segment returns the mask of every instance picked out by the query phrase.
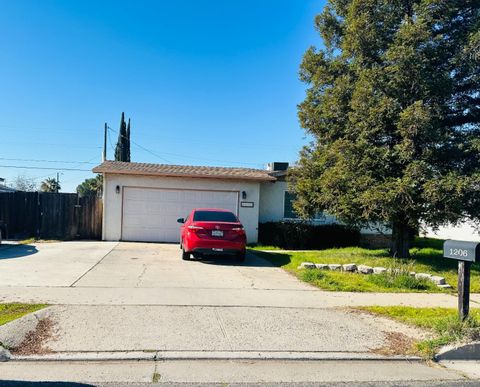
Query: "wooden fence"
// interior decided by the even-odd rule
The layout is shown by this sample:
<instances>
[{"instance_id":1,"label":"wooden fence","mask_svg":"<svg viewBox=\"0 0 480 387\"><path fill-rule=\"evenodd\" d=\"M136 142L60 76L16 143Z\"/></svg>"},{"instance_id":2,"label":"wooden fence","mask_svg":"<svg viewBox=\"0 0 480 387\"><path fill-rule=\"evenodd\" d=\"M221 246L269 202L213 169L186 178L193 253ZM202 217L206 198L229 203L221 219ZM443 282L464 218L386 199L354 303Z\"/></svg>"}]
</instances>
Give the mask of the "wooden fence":
<instances>
[{"instance_id":1,"label":"wooden fence","mask_svg":"<svg viewBox=\"0 0 480 387\"><path fill-rule=\"evenodd\" d=\"M102 198L93 197L80 197L76 194L62 193L22 192L0 193L0 218L7 226L8 237L16 239L34 237L40 239L101 239L102 229Z\"/></svg>"}]
</instances>

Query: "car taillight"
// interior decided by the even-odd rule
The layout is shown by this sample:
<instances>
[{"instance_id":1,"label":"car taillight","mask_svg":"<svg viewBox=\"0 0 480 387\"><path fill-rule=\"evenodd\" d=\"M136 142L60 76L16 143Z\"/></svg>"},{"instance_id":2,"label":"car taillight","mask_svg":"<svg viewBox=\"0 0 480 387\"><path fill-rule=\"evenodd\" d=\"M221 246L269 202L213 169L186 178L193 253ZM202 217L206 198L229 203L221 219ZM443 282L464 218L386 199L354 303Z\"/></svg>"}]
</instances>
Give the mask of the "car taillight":
<instances>
[{"instance_id":1,"label":"car taillight","mask_svg":"<svg viewBox=\"0 0 480 387\"><path fill-rule=\"evenodd\" d=\"M193 231L196 232L198 230L203 230L204 228L200 226L191 225L187 227L189 228L188 229Z\"/></svg>"},{"instance_id":2,"label":"car taillight","mask_svg":"<svg viewBox=\"0 0 480 387\"><path fill-rule=\"evenodd\" d=\"M239 233L243 233L244 232L244 228L242 227L235 227L231 229L233 230L231 231L235 231Z\"/></svg>"}]
</instances>

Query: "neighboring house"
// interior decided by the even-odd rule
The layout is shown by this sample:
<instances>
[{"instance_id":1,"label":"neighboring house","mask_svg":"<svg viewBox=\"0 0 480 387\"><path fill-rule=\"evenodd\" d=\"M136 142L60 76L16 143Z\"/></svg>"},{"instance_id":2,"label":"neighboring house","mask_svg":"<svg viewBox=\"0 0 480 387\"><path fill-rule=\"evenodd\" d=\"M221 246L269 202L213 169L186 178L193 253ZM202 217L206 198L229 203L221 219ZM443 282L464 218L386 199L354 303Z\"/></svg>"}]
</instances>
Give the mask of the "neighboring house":
<instances>
[{"instance_id":1,"label":"neighboring house","mask_svg":"<svg viewBox=\"0 0 480 387\"><path fill-rule=\"evenodd\" d=\"M5 184L5 180L4 178L0 178L0 193L5 192L13 192L17 191L16 189L9 187L8 188Z\"/></svg>"},{"instance_id":2,"label":"neighboring house","mask_svg":"<svg viewBox=\"0 0 480 387\"><path fill-rule=\"evenodd\" d=\"M463 222L456 226L450 225L446 225L438 228L436 231L431 228L427 228L423 234L424 236L432 238L449 239L480 242L480 229L473 224L473 222L467 220Z\"/></svg>"},{"instance_id":3,"label":"neighboring house","mask_svg":"<svg viewBox=\"0 0 480 387\"><path fill-rule=\"evenodd\" d=\"M181 217L186 217L193 208L208 207L229 209L239 216L246 229L248 242L255 243L258 238L258 224L270 221L293 220L297 218L292 206L294 196L288 192L286 178L288 163L270 163L267 170L256 169L196 166L183 166L110 161L106 161L92 170L96 173L102 173L104 186L103 195L104 200L103 215L103 240L112 240L168 242L179 242L179 224L175 221ZM319 214L311 221L316 224L331 224L336 222L333 216ZM364 229L361 234L378 236L378 231Z\"/></svg>"}]
</instances>

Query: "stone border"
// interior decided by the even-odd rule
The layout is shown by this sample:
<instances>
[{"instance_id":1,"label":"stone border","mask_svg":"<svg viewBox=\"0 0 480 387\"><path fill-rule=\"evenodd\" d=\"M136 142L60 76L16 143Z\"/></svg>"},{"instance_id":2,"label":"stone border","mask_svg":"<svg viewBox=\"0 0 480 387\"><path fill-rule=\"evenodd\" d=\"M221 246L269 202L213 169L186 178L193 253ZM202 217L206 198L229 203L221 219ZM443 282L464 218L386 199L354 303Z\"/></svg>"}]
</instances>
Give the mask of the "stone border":
<instances>
[{"instance_id":1,"label":"stone border","mask_svg":"<svg viewBox=\"0 0 480 387\"><path fill-rule=\"evenodd\" d=\"M296 269L314 269L323 270L340 271L353 273L366 274L373 274L378 275L385 274L391 270L384 267L372 267L365 265L358 265L358 267L355 263L345 264L316 264L312 262L302 262ZM430 281L437 285L437 287L444 289L450 289L454 288L451 285L447 284L444 277L436 276L426 273L422 273L410 272L409 275L418 279L425 279Z\"/></svg>"}]
</instances>

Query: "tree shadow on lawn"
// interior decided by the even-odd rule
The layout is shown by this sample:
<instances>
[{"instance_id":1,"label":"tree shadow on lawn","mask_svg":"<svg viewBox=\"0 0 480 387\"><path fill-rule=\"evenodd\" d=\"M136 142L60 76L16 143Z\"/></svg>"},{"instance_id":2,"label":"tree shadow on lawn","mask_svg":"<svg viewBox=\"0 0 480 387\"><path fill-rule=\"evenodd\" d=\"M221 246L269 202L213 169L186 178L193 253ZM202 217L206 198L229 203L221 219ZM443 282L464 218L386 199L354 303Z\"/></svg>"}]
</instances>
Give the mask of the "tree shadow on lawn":
<instances>
[{"instance_id":1,"label":"tree shadow on lawn","mask_svg":"<svg viewBox=\"0 0 480 387\"><path fill-rule=\"evenodd\" d=\"M0 245L0 261L7 259L19 258L35 254L39 251L37 249L35 246L26 244L22 244L18 245Z\"/></svg>"},{"instance_id":2,"label":"tree shadow on lawn","mask_svg":"<svg viewBox=\"0 0 480 387\"><path fill-rule=\"evenodd\" d=\"M291 262L291 258L292 256L290 253L286 252L273 252L251 251L251 254L255 255L270 263L275 266L280 267L287 265Z\"/></svg>"}]
</instances>

